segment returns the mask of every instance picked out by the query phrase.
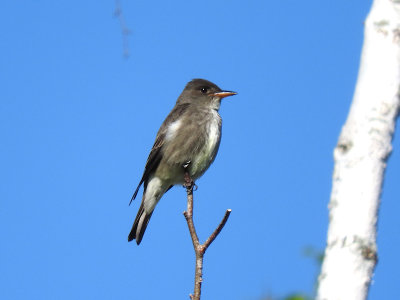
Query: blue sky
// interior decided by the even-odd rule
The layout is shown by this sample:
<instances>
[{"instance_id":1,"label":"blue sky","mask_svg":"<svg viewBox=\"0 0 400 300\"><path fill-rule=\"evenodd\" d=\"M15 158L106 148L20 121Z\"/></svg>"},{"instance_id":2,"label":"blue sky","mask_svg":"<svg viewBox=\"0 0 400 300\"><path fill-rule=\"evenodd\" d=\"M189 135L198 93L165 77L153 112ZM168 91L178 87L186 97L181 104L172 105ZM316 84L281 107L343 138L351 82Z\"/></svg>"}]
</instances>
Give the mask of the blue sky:
<instances>
[{"instance_id":1,"label":"blue sky","mask_svg":"<svg viewBox=\"0 0 400 300\"><path fill-rule=\"evenodd\" d=\"M333 162L332 153L350 105L357 76L363 33L363 22L371 5L370 1L339 1L333 2L307 1L201 1L121 1L124 17L132 33L129 37L130 58L123 59L122 38L118 20L113 17L115 1L3 1L0 6L1 37L0 42L0 126L1 130L0 165L0 233L2 240L0 251L0 298L6 299L158 299L162 294L167 299L187 299L193 288L194 254L183 214L186 204L185 189L176 187L167 193L158 205L140 247L126 240L140 202L138 198L129 208L129 200L140 178L157 130L186 83L193 78L207 78L224 89L238 91L238 95L224 100L220 112L223 119L223 136L217 160L197 183L199 187L195 194L195 222L200 237L203 242L219 222L228 207L233 212L222 233L207 251L205 258L203 299L226 299L255 300L266 295L281 297L293 292L312 293L318 270L317 264L303 253L308 246L322 251L325 244ZM397 131L385 179L378 230L379 261L369 299L397 299L400 267L397 255L400 251L399 184L400 145Z\"/></svg>"}]
</instances>

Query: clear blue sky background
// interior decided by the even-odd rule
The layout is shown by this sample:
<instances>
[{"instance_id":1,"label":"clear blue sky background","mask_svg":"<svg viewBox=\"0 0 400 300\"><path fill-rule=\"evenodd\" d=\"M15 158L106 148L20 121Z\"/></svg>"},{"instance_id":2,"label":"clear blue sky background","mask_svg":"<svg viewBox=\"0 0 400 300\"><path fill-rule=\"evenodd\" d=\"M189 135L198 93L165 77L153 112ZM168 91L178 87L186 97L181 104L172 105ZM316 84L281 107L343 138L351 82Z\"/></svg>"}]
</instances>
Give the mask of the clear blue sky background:
<instances>
[{"instance_id":1,"label":"clear blue sky background","mask_svg":"<svg viewBox=\"0 0 400 300\"><path fill-rule=\"evenodd\" d=\"M318 269L314 260L303 255L307 246L322 251L325 244L333 162L332 153L350 105L356 80L363 37L363 23L372 1L214 1L120 1L127 25L133 31L129 37L130 57L124 60L119 22L113 15L115 3L111 1L3 1L0 6L0 125L1 131L0 172L0 299L187 299L193 288L194 255L183 212L186 207L185 190L178 186L166 194L155 211L141 246L127 242L127 236L138 208L140 199L128 206L130 198L140 178L157 130L186 83L193 78L205 78L240 94L224 100L220 112L224 120L222 143L216 160L205 176L197 182L199 187L195 195L195 221L200 236L203 241L219 222L227 208L232 208L231 217L222 233L205 255L203 299L225 299L256 300L266 295L282 297L292 292L312 293ZM385 179L379 223L379 260L369 299L397 299L400 279L400 222L399 183L400 144L397 132Z\"/></svg>"}]
</instances>

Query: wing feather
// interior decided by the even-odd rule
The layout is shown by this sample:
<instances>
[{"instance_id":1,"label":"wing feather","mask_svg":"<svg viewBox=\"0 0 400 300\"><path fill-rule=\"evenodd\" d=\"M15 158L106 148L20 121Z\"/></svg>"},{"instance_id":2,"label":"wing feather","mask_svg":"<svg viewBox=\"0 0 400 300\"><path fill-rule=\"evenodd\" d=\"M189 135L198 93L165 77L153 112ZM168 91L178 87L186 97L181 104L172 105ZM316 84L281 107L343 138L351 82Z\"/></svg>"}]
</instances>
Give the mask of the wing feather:
<instances>
[{"instance_id":1,"label":"wing feather","mask_svg":"<svg viewBox=\"0 0 400 300\"><path fill-rule=\"evenodd\" d=\"M157 168L161 161L163 156L162 150L165 140L165 136L168 129L168 125L175 121L186 111L189 106L189 103L178 105L174 107L174 108L167 117L161 126L158 133L154 144L151 150L146 163L143 175L128 205L130 205L137 195L141 185L144 183L144 188L146 189L148 180L150 176L150 174L154 172Z\"/></svg>"}]
</instances>

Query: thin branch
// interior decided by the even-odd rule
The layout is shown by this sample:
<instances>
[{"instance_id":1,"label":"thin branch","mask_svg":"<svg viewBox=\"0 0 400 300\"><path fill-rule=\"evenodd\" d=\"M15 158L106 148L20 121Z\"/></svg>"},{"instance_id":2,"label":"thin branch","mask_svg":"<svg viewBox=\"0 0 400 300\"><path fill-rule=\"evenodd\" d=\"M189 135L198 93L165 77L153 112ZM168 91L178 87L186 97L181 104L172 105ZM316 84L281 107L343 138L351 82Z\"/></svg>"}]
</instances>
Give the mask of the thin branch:
<instances>
[{"instance_id":1,"label":"thin branch","mask_svg":"<svg viewBox=\"0 0 400 300\"><path fill-rule=\"evenodd\" d=\"M225 225L229 217L232 210L231 209L227 209L223 218L220 224L219 225L206 241L204 244L205 249L207 249L209 246L215 239L219 234Z\"/></svg>"},{"instance_id":2,"label":"thin branch","mask_svg":"<svg viewBox=\"0 0 400 300\"><path fill-rule=\"evenodd\" d=\"M131 31L127 26L124 18L119 0L115 0L115 7L114 16L118 18L120 25L123 42L123 56L126 58L130 57L129 41L128 37L131 33Z\"/></svg>"},{"instance_id":3,"label":"thin branch","mask_svg":"<svg viewBox=\"0 0 400 300\"><path fill-rule=\"evenodd\" d=\"M193 191L194 183L189 174L185 172L184 178L187 195L187 210L183 213L187 222L193 245L196 257L195 274L195 279L194 294L190 294L190 300L200 300L201 293L202 277L203 262L204 254L209 246L215 239L219 234L225 225L228 219L232 209L228 209L219 225L209 237L204 244L200 244L198 236L194 225L193 218Z\"/></svg>"}]
</instances>

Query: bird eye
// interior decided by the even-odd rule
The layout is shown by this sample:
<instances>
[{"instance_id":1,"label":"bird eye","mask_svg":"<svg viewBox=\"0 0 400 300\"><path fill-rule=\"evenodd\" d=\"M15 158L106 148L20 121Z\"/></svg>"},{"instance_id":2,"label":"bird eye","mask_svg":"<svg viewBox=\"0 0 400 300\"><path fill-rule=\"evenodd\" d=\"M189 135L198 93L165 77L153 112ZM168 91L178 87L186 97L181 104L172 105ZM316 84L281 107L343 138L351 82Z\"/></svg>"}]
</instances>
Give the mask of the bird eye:
<instances>
[{"instance_id":1,"label":"bird eye","mask_svg":"<svg viewBox=\"0 0 400 300\"><path fill-rule=\"evenodd\" d=\"M202 87L201 89L201 93L206 94L208 92L208 88L206 87Z\"/></svg>"}]
</instances>

